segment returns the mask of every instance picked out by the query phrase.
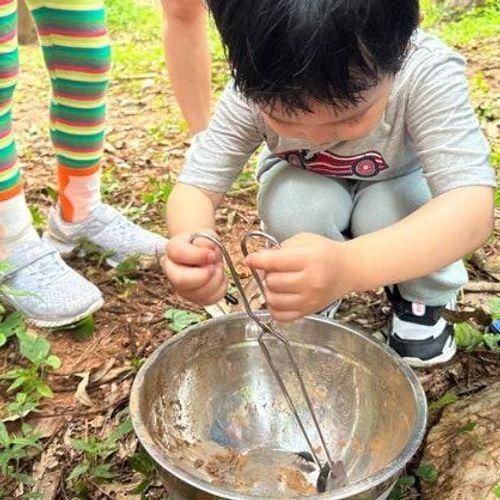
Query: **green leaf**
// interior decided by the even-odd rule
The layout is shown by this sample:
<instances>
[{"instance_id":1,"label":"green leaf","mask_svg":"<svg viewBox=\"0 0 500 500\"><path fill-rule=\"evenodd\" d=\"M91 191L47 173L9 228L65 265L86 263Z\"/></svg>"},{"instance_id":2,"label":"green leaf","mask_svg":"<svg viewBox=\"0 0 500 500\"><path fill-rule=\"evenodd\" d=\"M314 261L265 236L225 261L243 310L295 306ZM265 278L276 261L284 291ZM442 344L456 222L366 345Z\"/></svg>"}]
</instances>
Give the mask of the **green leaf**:
<instances>
[{"instance_id":1,"label":"green leaf","mask_svg":"<svg viewBox=\"0 0 500 500\"><path fill-rule=\"evenodd\" d=\"M22 314L18 312L12 313L0 323L0 337L5 337L5 342L2 343L0 339L0 346L4 344L9 337L15 335L20 331L25 329L25 326Z\"/></svg>"},{"instance_id":2,"label":"green leaf","mask_svg":"<svg viewBox=\"0 0 500 500\"><path fill-rule=\"evenodd\" d=\"M95 467L91 470L91 475L97 478L104 479L111 479L117 476L117 474L109 470L111 466L110 464L102 464Z\"/></svg>"},{"instance_id":3,"label":"green leaf","mask_svg":"<svg viewBox=\"0 0 500 500\"><path fill-rule=\"evenodd\" d=\"M36 389L39 395L46 398L50 398L53 397L53 393L50 387L46 384L42 382L39 382L36 387Z\"/></svg>"},{"instance_id":4,"label":"green leaf","mask_svg":"<svg viewBox=\"0 0 500 500\"><path fill-rule=\"evenodd\" d=\"M50 350L50 345L48 341L44 336L26 332L27 331L18 331L17 334L21 354L35 365L38 366L47 358Z\"/></svg>"},{"instance_id":5,"label":"green leaf","mask_svg":"<svg viewBox=\"0 0 500 500\"><path fill-rule=\"evenodd\" d=\"M19 376L19 377L15 379L13 383L8 387L7 392L11 392L20 387L26 382L27 378L26 376Z\"/></svg>"},{"instance_id":6,"label":"green leaf","mask_svg":"<svg viewBox=\"0 0 500 500\"><path fill-rule=\"evenodd\" d=\"M410 488L414 486L416 481L415 476L411 475L404 475L399 478L398 483L401 487L406 488Z\"/></svg>"},{"instance_id":7,"label":"green leaf","mask_svg":"<svg viewBox=\"0 0 500 500\"><path fill-rule=\"evenodd\" d=\"M35 480L30 476L28 474L22 473L15 473L14 476L17 481L30 486L35 484Z\"/></svg>"},{"instance_id":8,"label":"green leaf","mask_svg":"<svg viewBox=\"0 0 500 500\"><path fill-rule=\"evenodd\" d=\"M125 436L131 433L133 429L132 423L130 419L128 419L123 422L112 432L110 434L105 440L108 443L113 444L120 439Z\"/></svg>"},{"instance_id":9,"label":"green leaf","mask_svg":"<svg viewBox=\"0 0 500 500\"><path fill-rule=\"evenodd\" d=\"M117 278L120 279L133 276L138 271L141 255L139 254L131 255L121 262L115 269Z\"/></svg>"},{"instance_id":10,"label":"green leaf","mask_svg":"<svg viewBox=\"0 0 500 500\"><path fill-rule=\"evenodd\" d=\"M500 350L500 334L496 333L487 333L483 335L484 344L485 343L491 350L496 351Z\"/></svg>"},{"instance_id":11,"label":"green leaf","mask_svg":"<svg viewBox=\"0 0 500 500\"><path fill-rule=\"evenodd\" d=\"M155 463L147 453L142 449L141 449L128 458L128 461L131 468L147 477L154 475L156 471Z\"/></svg>"},{"instance_id":12,"label":"green leaf","mask_svg":"<svg viewBox=\"0 0 500 500\"><path fill-rule=\"evenodd\" d=\"M500 485L497 485L494 489L494 493L496 498L500 498Z\"/></svg>"},{"instance_id":13,"label":"green leaf","mask_svg":"<svg viewBox=\"0 0 500 500\"><path fill-rule=\"evenodd\" d=\"M78 340L83 341L87 340L92 337L95 330L95 323L93 315L90 315L71 325L60 328L66 330L71 330L74 335Z\"/></svg>"},{"instance_id":14,"label":"green leaf","mask_svg":"<svg viewBox=\"0 0 500 500\"><path fill-rule=\"evenodd\" d=\"M468 323L464 322L455 325L455 339L458 347L469 351L473 350L477 347L483 343L483 336L481 332Z\"/></svg>"},{"instance_id":15,"label":"green leaf","mask_svg":"<svg viewBox=\"0 0 500 500\"><path fill-rule=\"evenodd\" d=\"M144 496L152 485L152 480L150 479L144 479L133 491L134 494L140 494L142 499L146 497Z\"/></svg>"},{"instance_id":16,"label":"green leaf","mask_svg":"<svg viewBox=\"0 0 500 500\"><path fill-rule=\"evenodd\" d=\"M493 317L493 319L500 319L500 297L492 297L489 302L489 306L490 312Z\"/></svg>"},{"instance_id":17,"label":"green leaf","mask_svg":"<svg viewBox=\"0 0 500 500\"><path fill-rule=\"evenodd\" d=\"M73 468L73 469L68 478L68 480L72 481L77 479L87 472L89 469L89 464L85 463L82 463Z\"/></svg>"},{"instance_id":18,"label":"green leaf","mask_svg":"<svg viewBox=\"0 0 500 500\"><path fill-rule=\"evenodd\" d=\"M434 465L430 464L421 464L414 473L423 481L431 483L435 482L437 480L438 474L436 469Z\"/></svg>"},{"instance_id":19,"label":"green leaf","mask_svg":"<svg viewBox=\"0 0 500 500\"><path fill-rule=\"evenodd\" d=\"M2 332L0 332L0 347L1 347L6 344L8 337Z\"/></svg>"},{"instance_id":20,"label":"green leaf","mask_svg":"<svg viewBox=\"0 0 500 500\"><path fill-rule=\"evenodd\" d=\"M45 365L51 368L56 370L60 368L62 364L62 362L60 358L54 355L49 355L45 361Z\"/></svg>"},{"instance_id":21,"label":"green leaf","mask_svg":"<svg viewBox=\"0 0 500 500\"><path fill-rule=\"evenodd\" d=\"M10 442L10 438L7 430L5 425L1 420L0 423L0 442L3 446L7 446Z\"/></svg>"},{"instance_id":22,"label":"green leaf","mask_svg":"<svg viewBox=\"0 0 500 500\"><path fill-rule=\"evenodd\" d=\"M434 410L441 409L451 404L456 402L458 400L458 396L456 394L454 390L449 390L442 396L437 400L430 403L429 408L430 410Z\"/></svg>"},{"instance_id":23,"label":"green leaf","mask_svg":"<svg viewBox=\"0 0 500 500\"><path fill-rule=\"evenodd\" d=\"M194 324L200 323L206 319L206 316L202 314L199 314L189 311L177 309L168 309L165 313L165 317L169 323L169 326L172 331L176 333L181 331L186 328Z\"/></svg>"},{"instance_id":24,"label":"green leaf","mask_svg":"<svg viewBox=\"0 0 500 500\"><path fill-rule=\"evenodd\" d=\"M40 211L37 205L29 205L29 209L32 217L32 222L35 229L42 229L45 224L45 219L43 215Z\"/></svg>"},{"instance_id":25,"label":"green leaf","mask_svg":"<svg viewBox=\"0 0 500 500\"><path fill-rule=\"evenodd\" d=\"M51 186L47 184L43 190L46 194L54 203L57 202L58 198L58 191Z\"/></svg>"},{"instance_id":26,"label":"green leaf","mask_svg":"<svg viewBox=\"0 0 500 500\"><path fill-rule=\"evenodd\" d=\"M88 451L92 445L87 441L78 439L71 439L70 441L71 445L75 450L82 451Z\"/></svg>"},{"instance_id":27,"label":"green leaf","mask_svg":"<svg viewBox=\"0 0 500 500\"><path fill-rule=\"evenodd\" d=\"M24 436L16 437L12 440L12 444L18 445L22 448L29 448L27 447L39 448L38 440L38 436L34 435L32 436Z\"/></svg>"},{"instance_id":28,"label":"green leaf","mask_svg":"<svg viewBox=\"0 0 500 500\"><path fill-rule=\"evenodd\" d=\"M459 429L459 432L463 433L472 431L473 430L477 427L477 423L475 422L469 421L469 422Z\"/></svg>"}]
</instances>

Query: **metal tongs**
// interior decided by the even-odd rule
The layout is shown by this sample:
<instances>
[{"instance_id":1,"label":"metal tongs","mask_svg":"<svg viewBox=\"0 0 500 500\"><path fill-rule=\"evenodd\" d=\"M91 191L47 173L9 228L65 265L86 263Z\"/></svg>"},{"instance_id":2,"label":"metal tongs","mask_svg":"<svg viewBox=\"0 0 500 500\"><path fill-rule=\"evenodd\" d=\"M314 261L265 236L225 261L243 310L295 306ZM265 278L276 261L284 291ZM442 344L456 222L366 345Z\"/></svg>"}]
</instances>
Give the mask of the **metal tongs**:
<instances>
[{"instance_id":1,"label":"metal tongs","mask_svg":"<svg viewBox=\"0 0 500 500\"><path fill-rule=\"evenodd\" d=\"M308 461L313 461L321 471L316 485L319 492L325 492L328 485L333 484L339 487L345 480L346 476L342 462L334 462L331 457L322 431L297 363L291 349L290 341L284 335L277 330L278 326L272 321L263 321L253 310L228 251L218 237L208 233L201 232L194 234L191 238L191 242L198 238L204 238L215 244L221 251L232 276L234 283L241 295L246 313L257 324L260 329L258 340L259 345L286 400L307 443L310 453L299 453L301 457ZM282 344L286 352L296 378L298 380L302 395L306 403L317 434L321 442L321 448L326 458L326 462L322 465L304 424L301 418L279 371L274 363L269 350L265 343L265 335L271 336ZM273 237L262 231L251 231L244 236L241 242L241 249L245 258L249 253L247 245L250 240L262 239L273 248L279 248L279 242ZM265 296L265 289L261 278L256 270L251 268L252 274L263 296Z\"/></svg>"}]
</instances>

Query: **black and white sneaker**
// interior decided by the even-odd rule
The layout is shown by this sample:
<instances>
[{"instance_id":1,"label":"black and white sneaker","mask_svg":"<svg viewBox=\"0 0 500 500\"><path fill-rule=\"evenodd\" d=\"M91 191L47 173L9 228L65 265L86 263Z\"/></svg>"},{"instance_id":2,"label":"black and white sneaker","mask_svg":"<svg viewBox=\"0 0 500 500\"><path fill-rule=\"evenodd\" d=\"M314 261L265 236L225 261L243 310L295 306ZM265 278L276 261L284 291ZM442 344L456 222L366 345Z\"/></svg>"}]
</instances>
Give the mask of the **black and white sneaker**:
<instances>
[{"instance_id":1,"label":"black and white sneaker","mask_svg":"<svg viewBox=\"0 0 500 500\"><path fill-rule=\"evenodd\" d=\"M393 308L393 316L391 330L389 336L389 346L395 350L411 367L427 367L449 361L454 355L456 351L456 344L453 336L454 332L453 325L447 322L443 317L444 308L453 309L456 304L452 303L445 306L427 306L423 304L405 300L401 295L397 286L385 289Z\"/></svg>"}]
</instances>

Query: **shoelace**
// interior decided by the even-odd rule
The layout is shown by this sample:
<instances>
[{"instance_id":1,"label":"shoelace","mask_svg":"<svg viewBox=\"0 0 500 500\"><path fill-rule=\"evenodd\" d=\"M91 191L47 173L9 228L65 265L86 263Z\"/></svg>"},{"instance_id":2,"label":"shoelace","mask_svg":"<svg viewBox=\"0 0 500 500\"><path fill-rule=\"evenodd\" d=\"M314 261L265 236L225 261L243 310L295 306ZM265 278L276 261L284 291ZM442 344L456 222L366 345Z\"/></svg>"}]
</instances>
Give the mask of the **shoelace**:
<instances>
[{"instance_id":1,"label":"shoelace","mask_svg":"<svg viewBox=\"0 0 500 500\"><path fill-rule=\"evenodd\" d=\"M37 282L45 286L52 285L59 280L63 279L69 271L59 259L56 254L47 254L39 260L33 263L24 269L25 276L31 278L36 278Z\"/></svg>"}]
</instances>

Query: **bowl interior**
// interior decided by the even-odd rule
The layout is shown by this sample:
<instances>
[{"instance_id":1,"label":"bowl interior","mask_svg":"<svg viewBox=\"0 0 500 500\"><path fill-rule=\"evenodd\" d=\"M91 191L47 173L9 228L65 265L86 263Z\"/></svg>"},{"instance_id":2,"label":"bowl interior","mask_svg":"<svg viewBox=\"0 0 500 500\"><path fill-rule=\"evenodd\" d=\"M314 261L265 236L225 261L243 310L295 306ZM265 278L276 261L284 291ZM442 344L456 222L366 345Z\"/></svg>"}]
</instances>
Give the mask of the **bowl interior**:
<instances>
[{"instance_id":1,"label":"bowl interior","mask_svg":"<svg viewBox=\"0 0 500 500\"><path fill-rule=\"evenodd\" d=\"M135 426L142 441L161 465L199 487L257 497L287 497L315 495L318 470L296 455L309 449L258 344L256 327L243 315L232 316L198 325L161 346L141 370L134 385L133 395L137 402ZM307 388L333 459L343 461L349 486L386 471L388 467L401 468L418 446L425 423L425 403L420 386L410 370L386 347L347 327L314 317L309 317L286 328L285 332ZM324 459L317 436L283 346L270 338L267 344L319 454Z\"/></svg>"}]
</instances>

